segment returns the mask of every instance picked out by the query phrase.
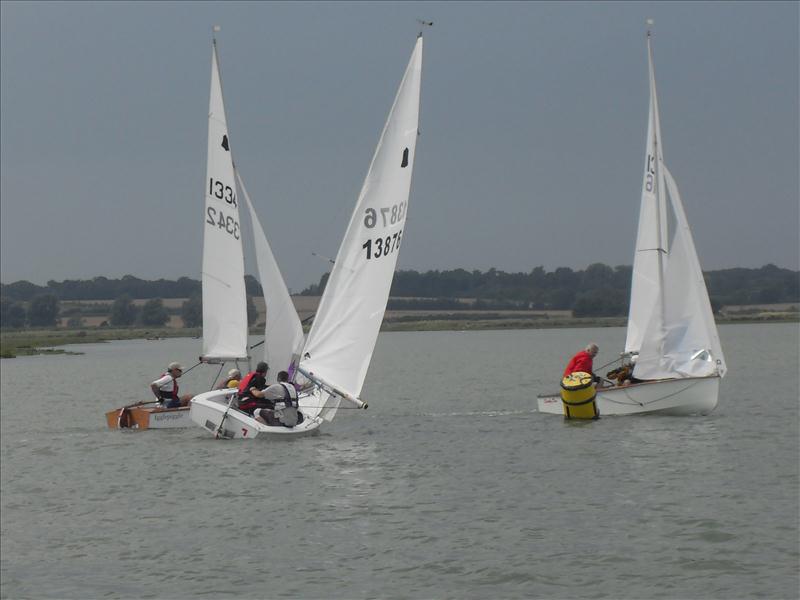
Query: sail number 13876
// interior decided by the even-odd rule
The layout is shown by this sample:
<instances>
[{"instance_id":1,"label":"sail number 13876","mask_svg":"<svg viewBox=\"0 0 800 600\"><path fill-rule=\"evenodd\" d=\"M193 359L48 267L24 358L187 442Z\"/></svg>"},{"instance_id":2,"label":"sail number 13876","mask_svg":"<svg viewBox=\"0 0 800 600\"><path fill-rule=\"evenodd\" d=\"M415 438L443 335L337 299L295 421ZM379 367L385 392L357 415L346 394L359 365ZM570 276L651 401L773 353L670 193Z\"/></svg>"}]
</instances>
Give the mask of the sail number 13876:
<instances>
[{"instance_id":1,"label":"sail number 13876","mask_svg":"<svg viewBox=\"0 0 800 600\"><path fill-rule=\"evenodd\" d=\"M381 237L374 239L369 239L361 246L366 252L366 257L368 260L375 259L388 255L398 250L401 243L402 229L390 236Z\"/></svg>"},{"instance_id":2,"label":"sail number 13876","mask_svg":"<svg viewBox=\"0 0 800 600\"><path fill-rule=\"evenodd\" d=\"M394 205L377 209L368 207L365 211L364 222L364 226L369 229L374 228L380 222L384 227L398 223L403 221L405 214L406 202L402 202Z\"/></svg>"}]
</instances>

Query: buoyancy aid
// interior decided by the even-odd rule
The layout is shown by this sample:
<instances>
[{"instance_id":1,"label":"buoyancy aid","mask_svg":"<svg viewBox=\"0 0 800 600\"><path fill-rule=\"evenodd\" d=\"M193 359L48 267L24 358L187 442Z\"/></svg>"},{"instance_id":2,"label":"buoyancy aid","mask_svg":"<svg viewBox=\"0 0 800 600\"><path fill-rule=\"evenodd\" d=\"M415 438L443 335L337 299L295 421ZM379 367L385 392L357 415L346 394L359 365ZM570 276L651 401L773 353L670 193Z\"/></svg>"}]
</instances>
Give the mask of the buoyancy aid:
<instances>
[{"instance_id":1,"label":"buoyancy aid","mask_svg":"<svg viewBox=\"0 0 800 600\"><path fill-rule=\"evenodd\" d=\"M238 388L238 408L246 412L251 413L258 405L259 399L253 398L250 393L250 387L262 388L265 384L265 376L257 371L254 371L247 374L240 382Z\"/></svg>"},{"instance_id":2,"label":"buoyancy aid","mask_svg":"<svg viewBox=\"0 0 800 600\"><path fill-rule=\"evenodd\" d=\"M283 408L276 403L275 412L275 416L285 427L292 427L299 423L298 410L298 396L297 391L293 384L285 382L279 382L284 389Z\"/></svg>"},{"instance_id":3,"label":"buoyancy aid","mask_svg":"<svg viewBox=\"0 0 800 600\"><path fill-rule=\"evenodd\" d=\"M249 390L252 379L259 373L255 371L249 373L239 382L238 389L238 394L241 396L249 394Z\"/></svg>"},{"instance_id":4,"label":"buoyancy aid","mask_svg":"<svg viewBox=\"0 0 800 600\"><path fill-rule=\"evenodd\" d=\"M177 400L179 399L178 391L179 389L176 378L172 377L172 391L163 390L163 386L159 388L159 397L162 401ZM162 373L161 378L170 375L169 373Z\"/></svg>"}]
</instances>

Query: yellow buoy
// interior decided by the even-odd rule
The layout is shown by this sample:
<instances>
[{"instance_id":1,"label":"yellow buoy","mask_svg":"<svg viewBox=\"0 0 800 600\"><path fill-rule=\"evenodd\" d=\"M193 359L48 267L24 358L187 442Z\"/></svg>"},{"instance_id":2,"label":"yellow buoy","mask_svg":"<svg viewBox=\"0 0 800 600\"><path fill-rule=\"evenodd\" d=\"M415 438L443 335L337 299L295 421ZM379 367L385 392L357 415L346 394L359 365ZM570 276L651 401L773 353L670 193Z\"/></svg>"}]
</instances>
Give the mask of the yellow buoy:
<instances>
[{"instance_id":1,"label":"yellow buoy","mask_svg":"<svg viewBox=\"0 0 800 600\"><path fill-rule=\"evenodd\" d=\"M575 372L563 377L561 384L561 396L565 417L577 419L596 419L600 416L595 402L596 391L591 374L584 372Z\"/></svg>"}]
</instances>

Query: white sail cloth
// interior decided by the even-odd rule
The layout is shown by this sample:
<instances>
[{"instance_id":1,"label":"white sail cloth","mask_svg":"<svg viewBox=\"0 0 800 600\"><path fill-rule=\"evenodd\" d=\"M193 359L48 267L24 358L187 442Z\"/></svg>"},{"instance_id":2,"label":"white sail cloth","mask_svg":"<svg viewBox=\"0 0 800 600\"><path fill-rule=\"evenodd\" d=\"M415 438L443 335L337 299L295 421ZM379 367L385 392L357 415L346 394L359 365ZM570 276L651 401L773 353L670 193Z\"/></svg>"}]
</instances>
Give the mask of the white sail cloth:
<instances>
[{"instance_id":1,"label":"white sail cloth","mask_svg":"<svg viewBox=\"0 0 800 600\"><path fill-rule=\"evenodd\" d=\"M301 358L301 368L354 397L360 394L383 318L405 225L418 130L419 107L423 41L420 36L417 41L378 144L321 301Z\"/></svg>"},{"instance_id":2,"label":"white sail cloth","mask_svg":"<svg viewBox=\"0 0 800 600\"><path fill-rule=\"evenodd\" d=\"M691 233L676 183L664 163L651 43L648 34L648 58L650 89L650 104L644 180L632 280L631 299L625 350L629 353L639 353L633 376L645 380L725 374L726 368L705 284ZM670 238L668 225L674 223Z\"/></svg>"},{"instance_id":3,"label":"white sail cloth","mask_svg":"<svg viewBox=\"0 0 800 600\"><path fill-rule=\"evenodd\" d=\"M244 276L244 263L234 171L225 113L216 46L214 42L212 57L212 66L208 124L207 174L205 183L204 238L202 276L203 322L203 360L227 360L247 357L247 318Z\"/></svg>"},{"instance_id":4,"label":"white sail cloth","mask_svg":"<svg viewBox=\"0 0 800 600\"><path fill-rule=\"evenodd\" d=\"M273 381L279 372L284 370L288 371L292 363L297 364L304 339L302 325L258 217L240 175L237 169L236 175L239 186L248 208L252 227L257 266L266 308L264 359L270 366L268 373L268 381Z\"/></svg>"}]
</instances>

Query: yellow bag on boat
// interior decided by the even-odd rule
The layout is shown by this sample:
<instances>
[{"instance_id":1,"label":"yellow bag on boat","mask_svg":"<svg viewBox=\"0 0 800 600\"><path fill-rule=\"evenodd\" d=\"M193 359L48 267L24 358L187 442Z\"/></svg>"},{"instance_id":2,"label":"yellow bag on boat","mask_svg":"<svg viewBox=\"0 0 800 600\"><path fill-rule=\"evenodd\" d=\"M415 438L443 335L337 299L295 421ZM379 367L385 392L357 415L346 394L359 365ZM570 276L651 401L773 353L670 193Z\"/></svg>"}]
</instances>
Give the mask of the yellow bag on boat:
<instances>
[{"instance_id":1,"label":"yellow bag on boat","mask_svg":"<svg viewBox=\"0 0 800 600\"><path fill-rule=\"evenodd\" d=\"M561 395L565 418L584 419L596 419L600 416L595 402L596 391L591 374L583 372L574 372L563 378L561 382Z\"/></svg>"}]
</instances>

